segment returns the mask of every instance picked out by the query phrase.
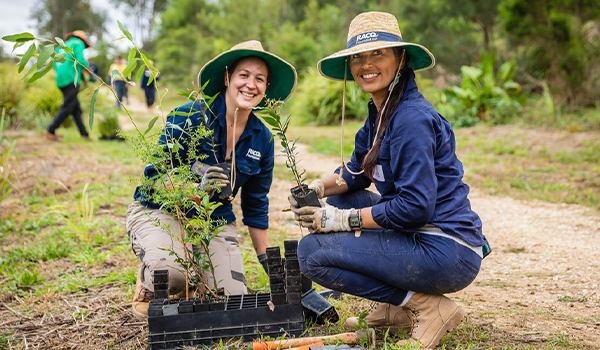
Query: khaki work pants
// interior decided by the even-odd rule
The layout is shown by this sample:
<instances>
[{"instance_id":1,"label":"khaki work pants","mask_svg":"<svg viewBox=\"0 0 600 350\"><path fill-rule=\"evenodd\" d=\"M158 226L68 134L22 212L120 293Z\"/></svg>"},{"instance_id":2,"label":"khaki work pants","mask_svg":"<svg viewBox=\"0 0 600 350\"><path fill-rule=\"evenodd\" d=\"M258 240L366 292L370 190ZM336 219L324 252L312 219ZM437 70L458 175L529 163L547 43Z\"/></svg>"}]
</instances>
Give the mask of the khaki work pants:
<instances>
[{"instance_id":1,"label":"khaki work pants","mask_svg":"<svg viewBox=\"0 0 600 350\"><path fill-rule=\"evenodd\" d=\"M153 271L158 270L169 270L169 284L170 294L175 294L185 290L185 274L181 266L175 262L175 256L170 254L171 250L176 252L178 256L183 257L183 244L176 238L179 234L179 222L169 215L158 209L150 209L135 201L129 206L126 216L126 227L133 251L142 262L139 273L140 279L144 287L153 290ZM213 238L209 245L209 250L212 255L211 259L215 270L215 276L218 288L224 287L226 294L247 294L243 260L237 239L237 231L234 222L226 225L223 231ZM208 276L208 284L214 286L213 276ZM170 226L170 231L162 228L166 226ZM157 219L162 227L156 225Z\"/></svg>"}]
</instances>

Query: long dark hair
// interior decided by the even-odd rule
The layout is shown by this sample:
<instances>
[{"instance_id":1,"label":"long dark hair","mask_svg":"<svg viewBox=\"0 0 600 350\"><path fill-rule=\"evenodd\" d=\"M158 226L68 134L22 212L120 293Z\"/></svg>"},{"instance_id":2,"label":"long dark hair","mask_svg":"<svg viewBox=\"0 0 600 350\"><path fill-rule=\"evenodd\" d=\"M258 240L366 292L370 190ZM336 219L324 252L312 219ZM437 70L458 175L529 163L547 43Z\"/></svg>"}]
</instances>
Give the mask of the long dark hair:
<instances>
[{"instance_id":1,"label":"long dark hair","mask_svg":"<svg viewBox=\"0 0 600 350\"><path fill-rule=\"evenodd\" d=\"M381 112L389 96L389 100L383 111L383 114L378 114L377 120L377 124L379 124L379 118L381 118L381 123L378 129L378 134L375 135L376 138L371 148L362 161L362 165L365 174L373 181L373 169L377 163L381 144L391 117L398 106L404 94L408 81L410 66L410 57L405 53L404 63L402 63L402 57L404 50L395 46L393 49L394 54L403 65L400 69L400 74L399 81L393 88L382 104L379 108Z\"/></svg>"}]
</instances>

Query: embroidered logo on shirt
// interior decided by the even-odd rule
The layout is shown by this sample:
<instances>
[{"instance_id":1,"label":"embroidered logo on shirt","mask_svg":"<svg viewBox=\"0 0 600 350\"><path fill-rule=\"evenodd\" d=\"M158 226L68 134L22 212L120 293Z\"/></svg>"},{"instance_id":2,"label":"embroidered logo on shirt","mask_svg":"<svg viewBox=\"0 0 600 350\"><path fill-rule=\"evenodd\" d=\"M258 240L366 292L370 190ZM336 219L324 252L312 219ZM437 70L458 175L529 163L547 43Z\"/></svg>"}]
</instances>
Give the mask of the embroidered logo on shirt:
<instances>
[{"instance_id":1,"label":"embroidered logo on shirt","mask_svg":"<svg viewBox=\"0 0 600 350\"><path fill-rule=\"evenodd\" d=\"M261 156L261 153L258 151L254 150L250 148L249 148L247 153L246 156L256 160L260 160Z\"/></svg>"}]
</instances>

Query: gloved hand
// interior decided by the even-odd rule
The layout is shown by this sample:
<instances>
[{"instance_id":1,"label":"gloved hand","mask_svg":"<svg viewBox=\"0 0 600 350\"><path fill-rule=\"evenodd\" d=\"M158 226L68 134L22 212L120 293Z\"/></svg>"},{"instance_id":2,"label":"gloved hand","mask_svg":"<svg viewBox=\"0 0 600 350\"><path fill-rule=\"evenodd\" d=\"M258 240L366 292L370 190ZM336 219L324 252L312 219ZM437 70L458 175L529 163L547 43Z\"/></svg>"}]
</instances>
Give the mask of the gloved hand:
<instances>
[{"instance_id":1,"label":"gloved hand","mask_svg":"<svg viewBox=\"0 0 600 350\"><path fill-rule=\"evenodd\" d=\"M352 231L348 220L350 215L353 211L356 212L356 209L340 209L327 205L323 208L315 207L307 207L299 208L295 211L295 219L299 222L300 226L308 228L310 233L324 233L344 231Z\"/></svg>"},{"instance_id":2,"label":"gloved hand","mask_svg":"<svg viewBox=\"0 0 600 350\"><path fill-rule=\"evenodd\" d=\"M267 256L267 255L268 254L265 253L257 255L257 257L265 272L268 274Z\"/></svg>"},{"instance_id":3,"label":"gloved hand","mask_svg":"<svg viewBox=\"0 0 600 350\"><path fill-rule=\"evenodd\" d=\"M223 188L227 186L230 182L227 175L223 172L223 168L216 166L210 166L202 178L200 185L199 184L198 189L203 191L208 194L209 197L212 197L214 193L217 188Z\"/></svg>"},{"instance_id":4,"label":"gloved hand","mask_svg":"<svg viewBox=\"0 0 600 350\"><path fill-rule=\"evenodd\" d=\"M321 180L317 179L313 181L308 185L308 188L312 188L315 192L316 193L318 198L321 199L324 197L325 188L323 183Z\"/></svg>"}]
</instances>

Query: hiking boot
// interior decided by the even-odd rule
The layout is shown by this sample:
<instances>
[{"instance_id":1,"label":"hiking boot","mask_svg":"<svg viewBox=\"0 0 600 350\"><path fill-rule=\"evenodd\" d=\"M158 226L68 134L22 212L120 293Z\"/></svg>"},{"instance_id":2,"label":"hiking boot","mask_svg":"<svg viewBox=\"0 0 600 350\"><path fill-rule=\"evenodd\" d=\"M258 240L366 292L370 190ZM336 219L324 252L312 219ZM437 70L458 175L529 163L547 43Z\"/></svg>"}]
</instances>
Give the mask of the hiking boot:
<instances>
[{"instance_id":1,"label":"hiking boot","mask_svg":"<svg viewBox=\"0 0 600 350\"><path fill-rule=\"evenodd\" d=\"M404 346L409 344L416 349L432 349L436 347L443 336L448 332L454 330L466 315L465 311L459 308L457 304L448 298L442 295L433 295L417 293L413 295L405 306L413 325L410 339L406 340L400 340L397 345Z\"/></svg>"},{"instance_id":2,"label":"hiking boot","mask_svg":"<svg viewBox=\"0 0 600 350\"><path fill-rule=\"evenodd\" d=\"M412 324L406 310L401 307L386 303L377 303L376 307L364 319L369 327L386 328L390 329L390 331L395 332L402 330L410 330ZM359 325L359 317L349 317L344 323L344 325L350 327L354 326L355 327Z\"/></svg>"},{"instance_id":3,"label":"hiking boot","mask_svg":"<svg viewBox=\"0 0 600 350\"><path fill-rule=\"evenodd\" d=\"M45 130L43 134L44 137L49 140L54 141L61 141L61 138L57 135L53 133L48 132L50 131Z\"/></svg>"},{"instance_id":4,"label":"hiking boot","mask_svg":"<svg viewBox=\"0 0 600 350\"><path fill-rule=\"evenodd\" d=\"M132 311L135 318L141 321L147 320L148 314L149 303L154 297L154 293L150 290L143 286L138 275L132 306Z\"/></svg>"}]
</instances>

